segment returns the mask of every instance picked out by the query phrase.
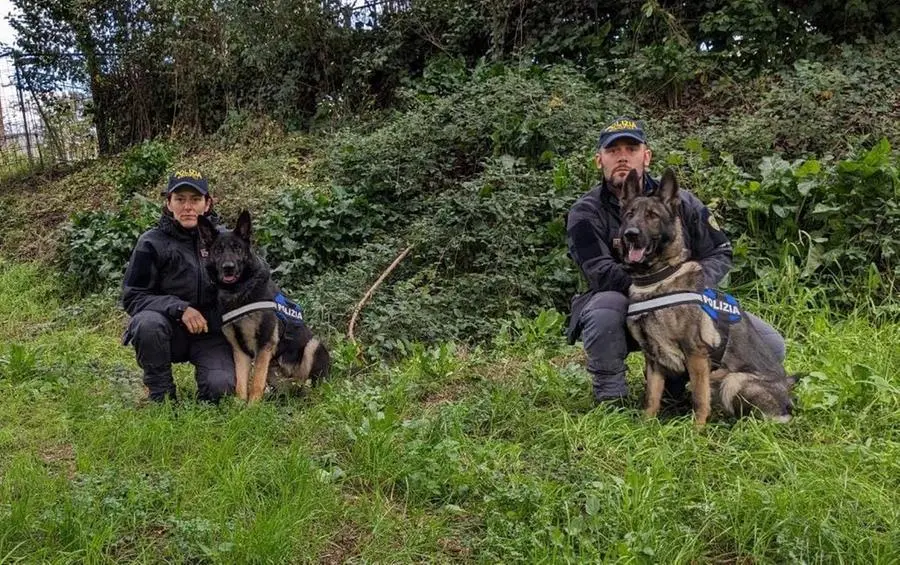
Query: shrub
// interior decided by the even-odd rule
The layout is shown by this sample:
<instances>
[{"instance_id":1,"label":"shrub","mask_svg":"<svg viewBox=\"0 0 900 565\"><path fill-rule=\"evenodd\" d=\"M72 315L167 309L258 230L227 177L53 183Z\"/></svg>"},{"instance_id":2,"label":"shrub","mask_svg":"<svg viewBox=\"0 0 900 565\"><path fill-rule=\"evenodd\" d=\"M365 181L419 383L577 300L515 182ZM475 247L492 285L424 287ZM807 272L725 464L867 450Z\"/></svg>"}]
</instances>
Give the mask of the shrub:
<instances>
[{"instance_id":1,"label":"shrub","mask_svg":"<svg viewBox=\"0 0 900 565\"><path fill-rule=\"evenodd\" d=\"M354 304L398 252L411 242L416 248L392 275L392 283L380 289L364 312L360 333L382 350L403 349L408 341L447 339L479 340L495 334L499 323L513 312L532 314L543 308L565 309L577 283L577 271L566 255L564 217L570 204L592 181L594 172L581 150L591 145L599 125L626 106L614 95L601 96L570 70L502 72L492 68L472 77L460 90L439 98L411 93L414 107L369 134L339 135L316 175L324 186L316 196L292 188L284 191L277 206L261 218L257 234L281 282L299 295L313 318L342 331Z\"/></svg>"},{"instance_id":2,"label":"shrub","mask_svg":"<svg viewBox=\"0 0 900 565\"><path fill-rule=\"evenodd\" d=\"M415 247L366 306L357 330L362 339L379 351L404 351L412 341L459 340L476 342L495 335L500 325L518 312L530 317L547 308L568 312L569 299L580 285L577 268L567 255L564 220L569 207L596 179L590 154L598 124L628 106L605 106L617 98L590 92L585 83L566 70L473 74L459 90L438 98L422 94L412 108L367 134L339 135L316 172L319 190L283 190L279 204L261 218L258 235L280 282L293 292L318 324L343 333L354 305L400 250L412 243ZM828 289L836 307L850 307L862 300L888 301L897 273L898 222L895 201L897 162L886 141L840 162L829 158L788 161L775 155L763 158L757 172L745 171L727 155L710 151L697 139L689 139L656 163L679 166L682 180L715 210L736 247L732 284L777 286L785 268L794 269L808 286Z\"/></svg>"},{"instance_id":3,"label":"shrub","mask_svg":"<svg viewBox=\"0 0 900 565\"><path fill-rule=\"evenodd\" d=\"M311 194L308 190L291 188L283 190L256 230L258 243L266 250L268 260L285 280L308 282L326 270L345 263L356 255L355 250L371 236L380 219L365 207L360 197L349 194L342 190L337 190L329 194Z\"/></svg>"},{"instance_id":4,"label":"shrub","mask_svg":"<svg viewBox=\"0 0 900 565\"><path fill-rule=\"evenodd\" d=\"M377 128L371 124L335 134L313 170L309 185L284 187L255 223L257 241L274 269L277 280L303 305L316 330L344 332L352 309L376 278L405 246L414 245L413 252L401 263L363 311L356 334L376 352L403 352L413 341L484 341L517 314L532 316L545 309L568 311L569 298L581 285L579 271L567 255L564 220L569 207L597 178L591 155L597 129L612 116L635 110L614 91L597 92L577 73L565 68L512 70L487 65L467 75L405 92L408 110L396 113ZM853 307L863 301L890 302L898 271L900 222L897 205L898 161L887 140L838 160L828 157L789 160L780 154L752 158L758 169L749 168L701 135L681 141L670 120L651 122L657 166L678 166L681 180L715 211L735 246L734 286L781 288L786 278L828 295L836 308ZM158 211L141 200L122 211L77 215L67 233L65 271L86 292L118 283L134 239L157 217Z\"/></svg>"},{"instance_id":5,"label":"shrub","mask_svg":"<svg viewBox=\"0 0 900 565\"><path fill-rule=\"evenodd\" d=\"M131 252L139 236L159 219L160 209L158 205L142 197L135 197L124 207L118 210L87 211L75 214L65 228L60 261L64 279L71 290L83 294L99 291L120 285Z\"/></svg>"},{"instance_id":6,"label":"shrub","mask_svg":"<svg viewBox=\"0 0 900 565\"><path fill-rule=\"evenodd\" d=\"M172 165L175 154L173 147L161 141L149 140L131 148L125 152L121 168L116 177L116 184L121 199L126 200L136 193L148 189L161 180L165 175Z\"/></svg>"},{"instance_id":7,"label":"shrub","mask_svg":"<svg viewBox=\"0 0 900 565\"><path fill-rule=\"evenodd\" d=\"M844 309L863 303L885 304L893 299L893 289L900 272L900 208L897 204L900 160L884 138L870 149L857 150L847 159L836 161L830 158L786 160L775 155L761 159L757 174L749 174L734 165L728 156L715 158L696 141L688 144L690 150L669 153L668 164L680 167L685 185L695 190L723 222L725 231L731 236L735 251L735 265L730 275L733 285L760 284L765 287L775 287L786 271L797 271L799 280L809 287L826 289L833 305Z\"/></svg>"},{"instance_id":8,"label":"shrub","mask_svg":"<svg viewBox=\"0 0 900 565\"><path fill-rule=\"evenodd\" d=\"M704 106L703 119L698 119L698 107L689 108L684 112L685 124L669 131L682 138L685 129L713 151L730 154L738 165L745 168L753 167L765 156L778 154L788 160L833 154L842 158L850 155L854 147L873 144L883 136L895 143L900 139L900 122L897 118L900 105L900 77L895 69L900 65L900 35L879 43L855 46L841 46L834 57L821 60L799 60L787 69L749 82L724 77L710 84L693 106ZM655 134L654 146L659 147Z\"/></svg>"}]
</instances>

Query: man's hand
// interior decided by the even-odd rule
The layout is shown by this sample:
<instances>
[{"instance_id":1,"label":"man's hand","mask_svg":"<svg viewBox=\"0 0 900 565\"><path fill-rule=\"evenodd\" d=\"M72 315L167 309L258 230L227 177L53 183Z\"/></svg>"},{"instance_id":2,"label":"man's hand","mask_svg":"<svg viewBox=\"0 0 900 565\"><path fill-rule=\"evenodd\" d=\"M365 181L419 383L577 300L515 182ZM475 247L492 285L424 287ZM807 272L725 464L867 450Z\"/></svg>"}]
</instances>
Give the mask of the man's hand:
<instances>
[{"instance_id":1,"label":"man's hand","mask_svg":"<svg viewBox=\"0 0 900 565\"><path fill-rule=\"evenodd\" d=\"M206 333L208 330L207 322L203 315L197 310L192 307L187 307L182 316L181 321L190 333L195 334L202 333Z\"/></svg>"}]
</instances>

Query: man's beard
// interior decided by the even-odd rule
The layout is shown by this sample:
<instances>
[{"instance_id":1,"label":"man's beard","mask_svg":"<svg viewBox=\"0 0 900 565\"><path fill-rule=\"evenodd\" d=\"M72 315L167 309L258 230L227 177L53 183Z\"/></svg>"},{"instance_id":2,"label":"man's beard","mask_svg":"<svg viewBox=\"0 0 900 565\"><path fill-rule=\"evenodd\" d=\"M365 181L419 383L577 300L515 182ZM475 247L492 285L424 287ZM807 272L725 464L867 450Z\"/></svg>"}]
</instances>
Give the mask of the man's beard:
<instances>
[{"instance_id":1,"label":"man's beard","mask_svg":"<svg viewBox=\"0 0 900 565\"><path fill-rule=\"evenodd\" d=\"M604 177L607 185L618 198L621 198L626 180L627 176L612 175L612 178L608 178ZM638 170L639 175L639 185L643 187L643 177L640 170Z\"/></svg>"},{"instance_id":2,"label":"man's beard","mask_svg":"<svg viewBox=\"0 0 900 565\"><path fill-rule=\"evenodd\" d=\"M617 191L621 190L625 183L626 177L618 177L614 176L606 179L608 185Z\"/></svg>"},{"instance_id":3,"label":"man's beard","mask_svg":"<svg viewBox=\"0 0 900 565\"><path fill-rule=\"evenodd\" d=\"M620 198L624 188L625 183L627 176L621 176L613 175L612 178L605 179L607 185L610 189L616 196Z\"/></svg>"}]
</instances>

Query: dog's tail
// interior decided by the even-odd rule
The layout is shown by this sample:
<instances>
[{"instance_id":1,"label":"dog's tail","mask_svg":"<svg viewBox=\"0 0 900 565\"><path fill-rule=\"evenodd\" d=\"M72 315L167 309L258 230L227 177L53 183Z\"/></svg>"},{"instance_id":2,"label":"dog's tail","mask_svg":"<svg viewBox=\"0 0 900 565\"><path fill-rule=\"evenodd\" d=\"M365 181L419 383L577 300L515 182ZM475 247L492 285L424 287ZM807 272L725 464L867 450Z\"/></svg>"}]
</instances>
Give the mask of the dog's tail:
<instances>
[{"instance_id":1,"label":"dog's tail","mask_svg":"<svg viewBox=\"0 0 900 565\"><path fill-rule=\"evenodd\" d=\"M742 408L745 403L740 396L741 391L752 377L752 375L745 373L729 373L724 376L721 382L719 389L719 398L723 407L729 415L740 417L743 412Z\"/></svg>"},{"instance_id":2,"label":"dog's tail","mask_svg":"<svg viewBox=\"0 0 900 565\"><path fill-rule=\"evenodd\" d=\"M326 378L330 371L331 360L330 355L326 347L317 338L311 338L303 349L300 372L304 379L310 378L312 385Z\"/></svg>"},{"instance_id":3,"label":"dog's tail","mask_svg":"<svg viewBox=\"0 0 900 565\"><path fill-rule=\"evenodd\" d=\"M788 374L787 378L789 385L792 387L802 380L804 378L808 376L808 373L793 373L789 375Z\"/></svg>"},{"instance_id":4,"label":"dog's tail","mask_svg":"<svg viewBox=\"0 0 900 565\"><path fill-rule=\"evenodd\" d=\"M754 412L759 412L772 419L779 422L788 422L791 418L791 405L790 396L783 394L779 387L753 373L741 372L727 373L722 377L718 392L720 402L727 413L738 418L749 415Z\"/></svg>"}]
</instances>

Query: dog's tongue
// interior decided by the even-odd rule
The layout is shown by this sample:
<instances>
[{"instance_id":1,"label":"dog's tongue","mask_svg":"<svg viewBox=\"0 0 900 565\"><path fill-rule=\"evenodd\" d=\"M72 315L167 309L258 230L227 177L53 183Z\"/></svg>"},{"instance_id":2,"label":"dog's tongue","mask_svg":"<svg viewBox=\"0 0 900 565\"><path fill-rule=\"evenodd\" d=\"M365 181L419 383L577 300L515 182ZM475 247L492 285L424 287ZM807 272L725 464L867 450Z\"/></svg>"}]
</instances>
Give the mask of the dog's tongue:
<instances>
[{"instance_id":1,"label":"dog's tongue","mask_svg":"<svg viewBox=\"0 0 900 565\"><path fill-rule=\"evenodd\" d=\"M233 283L237 280L237 276L235 275L223 275L222 279L224 283L229 284Z\"/></svg>"},{"instance_id":2,"label":"dog's tongue","mask_svg":"<svg viewBox=\"0 0 900 565\"><path fill-rule=\"evenodd\" d=\"M632 263L637 263L642 261L644 257L645 252L645 248L639 248L631 247L628 252L628 261Z\"/></svg>"}]
</instances>

